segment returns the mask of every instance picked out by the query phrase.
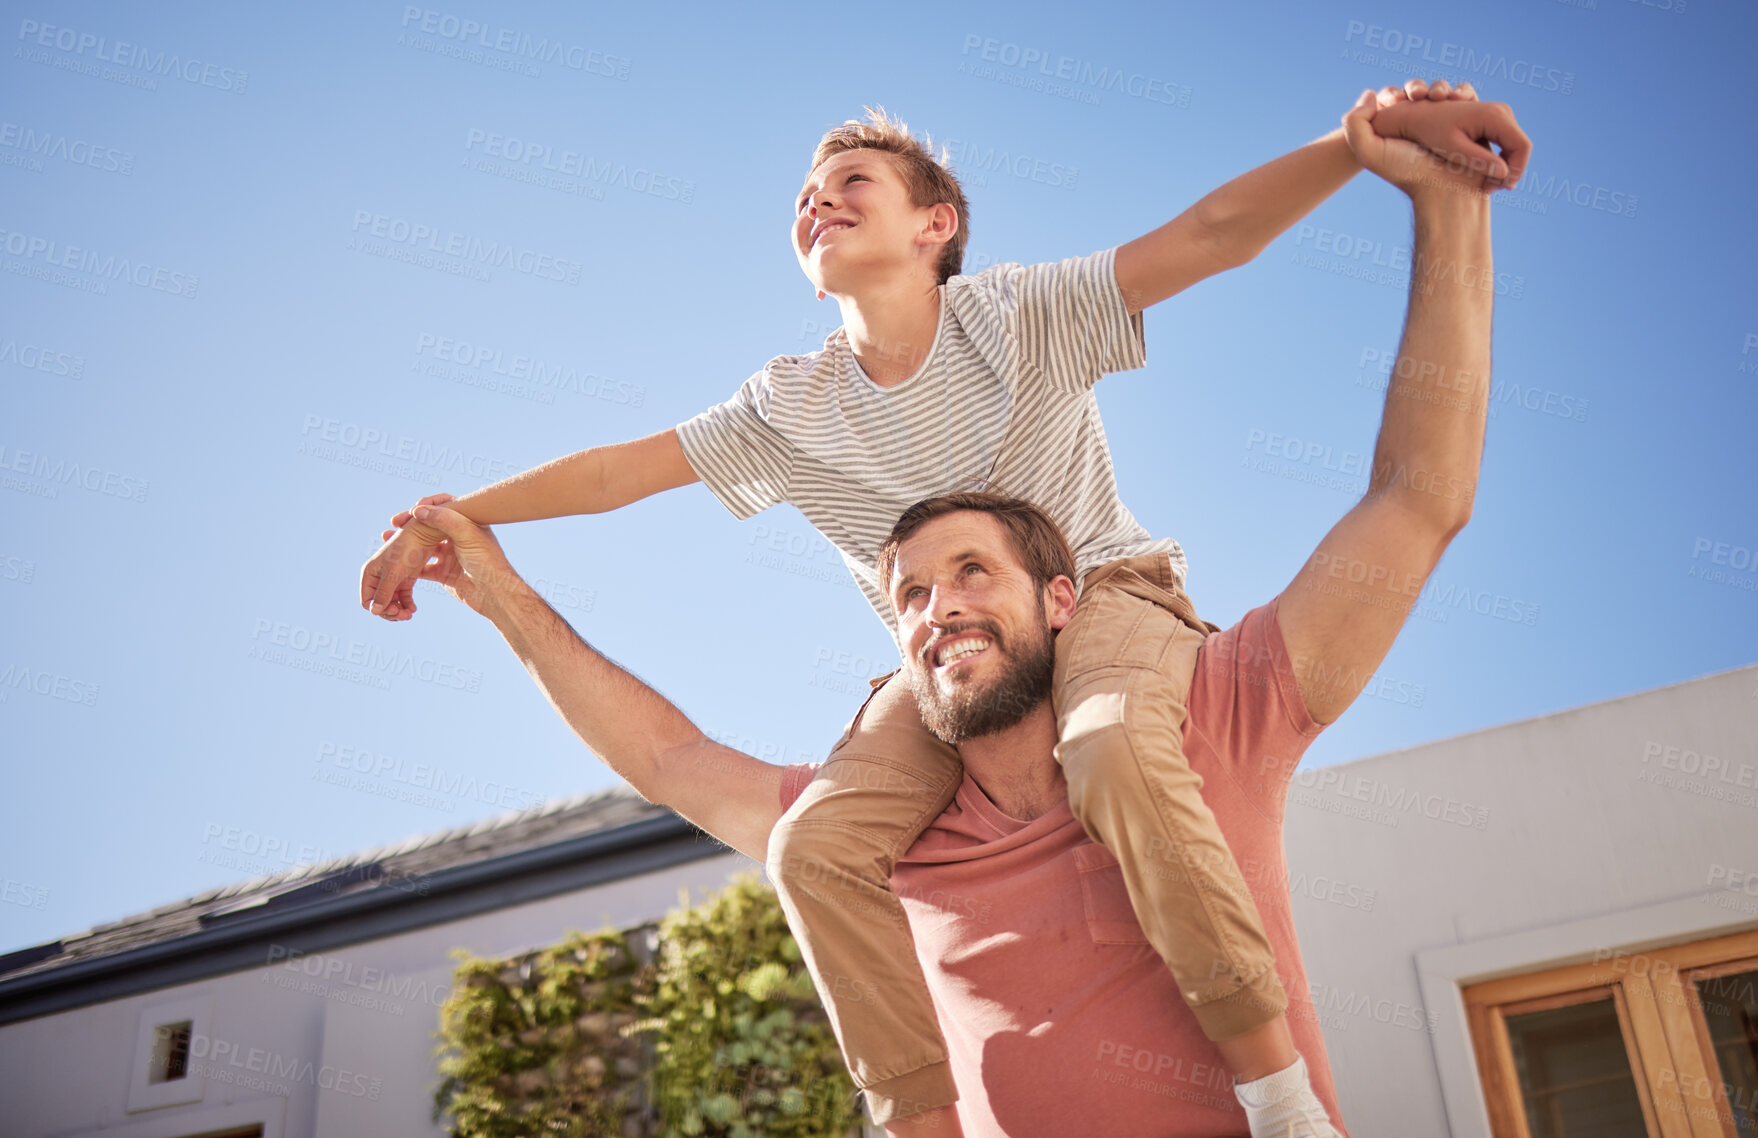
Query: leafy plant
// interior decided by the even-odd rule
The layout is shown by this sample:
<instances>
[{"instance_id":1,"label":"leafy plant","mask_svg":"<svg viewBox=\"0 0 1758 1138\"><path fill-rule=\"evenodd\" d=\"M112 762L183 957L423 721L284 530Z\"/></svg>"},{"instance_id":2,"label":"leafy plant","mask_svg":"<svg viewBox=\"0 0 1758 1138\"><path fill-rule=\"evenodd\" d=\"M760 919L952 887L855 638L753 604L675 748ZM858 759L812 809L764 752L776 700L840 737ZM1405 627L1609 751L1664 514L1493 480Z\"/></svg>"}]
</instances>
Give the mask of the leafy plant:
<instances>
[{"instance_id":1,"label":"leafy plant","mask_svg":"<svg viewBox=\"0 0 1758 1138\"><path fill-rule=\"evenodd\" d=\"M853 1133L860 1116L853 1084L772 889L746 874L695 907L684 904L662 920L652 961L623 932L571 933L561 944L511 959L489 960L458 950L454 987L441 1011L440 1084L434 1099L434 1120L450 1114L452 1138L561 1138L677 1136L719 1138L836 1138Z\"/></svg>"}]
</instances>

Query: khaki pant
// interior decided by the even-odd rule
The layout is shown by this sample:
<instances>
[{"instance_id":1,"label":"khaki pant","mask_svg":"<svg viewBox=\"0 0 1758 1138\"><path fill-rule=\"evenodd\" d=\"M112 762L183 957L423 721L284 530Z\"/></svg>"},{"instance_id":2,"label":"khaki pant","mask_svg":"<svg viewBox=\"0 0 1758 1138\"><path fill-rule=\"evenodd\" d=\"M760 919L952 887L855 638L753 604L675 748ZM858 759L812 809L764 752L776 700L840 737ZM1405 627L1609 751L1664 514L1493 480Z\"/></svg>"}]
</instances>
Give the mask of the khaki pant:
<instances>
[{"instance_id":1,"label":"khaki pant","mask_svg":"<svg viewBox=\"0 0 1758 1138\"><path fill-rule=\"evenodd\" d=\"M1064 769L1072 811L1091 837L1117 856L1139 922L1210 1039L1231 1039L1282 1015L1287 1003L1258 911L1182 753L1183 726L1197 648L1216 627L1200 619L1176 582L1168 556L1157 553L1112 561L1090 572L1073 618L1056 636L1053 696L1059 739L1054 755ZM964 773L956 751L923 728L907 679L895 673L874 683L873 692L817 775L779 822L769 841L768 869L856 1082L866 1091L877 1123L956 1101L947 1054L903 911L888 882L895 862L952 800Z\"/></svg>"}]
</instances>

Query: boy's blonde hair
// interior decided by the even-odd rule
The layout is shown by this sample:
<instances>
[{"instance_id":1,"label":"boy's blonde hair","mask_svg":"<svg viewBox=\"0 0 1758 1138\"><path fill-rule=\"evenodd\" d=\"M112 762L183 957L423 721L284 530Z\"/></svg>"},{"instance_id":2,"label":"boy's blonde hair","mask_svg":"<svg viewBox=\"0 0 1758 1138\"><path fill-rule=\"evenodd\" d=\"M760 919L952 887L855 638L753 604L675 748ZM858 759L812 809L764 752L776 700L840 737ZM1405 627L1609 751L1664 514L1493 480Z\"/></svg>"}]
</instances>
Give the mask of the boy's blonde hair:
<instances>
[{"instance_id":1,"label":"boy's blonde hair","mask_svg":"<svg viewBox=\"0 0 1758 1138\"><path fill-rule=\"evenodd\" d=\"M940 159L934 159L931 136L925 134L922 142L911 136L906 124L887 115L883 107L862 107L869 114L867 123L851 119L825 133L815 151L808 175L829 158L841 152L870 148L891 155L894 166L902 176L911 204L919 208L944 202L953 205L957 218L956 232L944 246L937 266L938 284L960 273L968 233L969 209L961 185L950 169L950 156L943 145Z\"/></svg>"}]
</instances>

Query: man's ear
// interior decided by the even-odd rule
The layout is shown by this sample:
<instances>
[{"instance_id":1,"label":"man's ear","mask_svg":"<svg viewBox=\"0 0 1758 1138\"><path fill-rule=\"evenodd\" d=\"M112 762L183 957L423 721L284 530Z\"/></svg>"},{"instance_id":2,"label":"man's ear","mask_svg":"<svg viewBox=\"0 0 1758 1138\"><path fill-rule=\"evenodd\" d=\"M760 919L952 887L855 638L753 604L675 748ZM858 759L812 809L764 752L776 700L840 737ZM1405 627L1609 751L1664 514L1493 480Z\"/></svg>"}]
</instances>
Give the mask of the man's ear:
<instances>
[{"instance_id":1,"label":"man's ear","mask_svg":"<svg viewBox=\"0 0 1758 1138\"><path fill-rule=\"evenodd\" d=\"M1067 575L1058 575L1046 585L1044 594L1046 615L1051 629L1059 631L1071 621L1075 611L1076 601L1076 589L1073 581Z\"/></svg>"}]
</instances>

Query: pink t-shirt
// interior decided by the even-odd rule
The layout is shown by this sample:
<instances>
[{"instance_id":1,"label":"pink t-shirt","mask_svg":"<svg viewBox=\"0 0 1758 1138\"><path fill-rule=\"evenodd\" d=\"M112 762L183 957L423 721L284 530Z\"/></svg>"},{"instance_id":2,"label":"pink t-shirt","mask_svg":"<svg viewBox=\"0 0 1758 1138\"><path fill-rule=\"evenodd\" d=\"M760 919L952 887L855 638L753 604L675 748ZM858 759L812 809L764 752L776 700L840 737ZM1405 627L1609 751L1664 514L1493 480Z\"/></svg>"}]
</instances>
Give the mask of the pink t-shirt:
<instances>
[{"instance_id":1,"label":"pink t-shirt","mask_svg":"<svg viewBox=\"0 0 1758 1138\"><path fill-rule=\"evenodd\" d=\"M899 862L891 881L905 908L951 1057L961 1122L967 1135L1061 1138L1077 1134L1195 1138L1249 1134L1227 1067L1186 1006L1168 969L1141 931L1114 856L1088 838L1065 803L1026 823L1002 813L967 775L953 802ZM1204 778L1203 793L1255 898L1289 999L1288 1023L1317 1095L1341 1130L1332 1077L1296 938L1282 840L1284 808L1294 768L1319 729L1302 703L1272 601L1206 640L1199 653L1184 742L1190 766ZM781 792L784 810L811 779L814 764L790 767Z\"/></svg>"}]
</instances>

